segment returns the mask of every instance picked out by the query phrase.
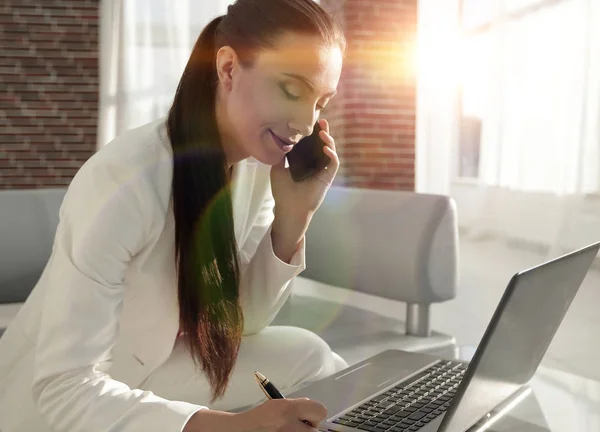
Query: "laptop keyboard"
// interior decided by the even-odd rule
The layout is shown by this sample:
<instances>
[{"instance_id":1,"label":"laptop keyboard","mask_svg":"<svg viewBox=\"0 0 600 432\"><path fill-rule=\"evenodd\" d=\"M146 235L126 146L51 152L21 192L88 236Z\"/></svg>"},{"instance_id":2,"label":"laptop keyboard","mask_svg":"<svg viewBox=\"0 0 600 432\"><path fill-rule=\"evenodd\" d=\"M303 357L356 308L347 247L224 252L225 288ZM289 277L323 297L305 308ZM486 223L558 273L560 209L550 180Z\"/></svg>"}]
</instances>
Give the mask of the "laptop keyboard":
<instances>
[{"instance_id":1,"label":"laptop keyboard","mask_svg":"<svg viewBox=\"0 0 600 432\"><path fill-rule=\"evenodd\" d=\"M439 363L379 395L369 400L353 410L334 420L333 423L353 427L363 431L378 432L388 431L393 432L417 431L447 410L464 375L467 365L459 362L451 361L444 361Z\"/></svg>"}]
</instances>

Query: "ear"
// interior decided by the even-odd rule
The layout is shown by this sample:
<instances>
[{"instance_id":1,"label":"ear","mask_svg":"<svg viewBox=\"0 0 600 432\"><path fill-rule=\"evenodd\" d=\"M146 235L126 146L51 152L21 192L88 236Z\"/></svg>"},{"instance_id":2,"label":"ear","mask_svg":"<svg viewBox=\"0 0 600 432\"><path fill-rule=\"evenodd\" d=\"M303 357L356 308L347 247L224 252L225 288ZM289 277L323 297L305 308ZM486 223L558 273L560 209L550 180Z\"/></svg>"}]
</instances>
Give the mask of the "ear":
<instances>
[{"instance_id":1,"label":"ear","mask_svg":"<svg viewBox=\"0 0 600 432\"><path fill-rule=\"evenodd\" d=\"M235 66L237 62L237 57L235 51L229 46L222 46L218 51L216 55L216 65L219 81L223 83L224 87L231 91L233 83L233 73Z\"/></svg>"}]
</instances>

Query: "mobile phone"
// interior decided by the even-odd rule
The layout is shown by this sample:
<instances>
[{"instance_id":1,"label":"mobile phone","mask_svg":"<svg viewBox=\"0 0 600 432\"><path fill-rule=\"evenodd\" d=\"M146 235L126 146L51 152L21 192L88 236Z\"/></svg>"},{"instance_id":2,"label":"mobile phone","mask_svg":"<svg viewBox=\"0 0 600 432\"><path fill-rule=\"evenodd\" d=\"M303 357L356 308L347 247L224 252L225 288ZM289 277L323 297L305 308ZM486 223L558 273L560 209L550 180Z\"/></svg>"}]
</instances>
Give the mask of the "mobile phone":
<instances>
[{"instance_id":1,"label":"mobile phone","mask_svg":"<svg viewBox=\"0 0 600 432\"><path fill-rule=\"evenodd\" d=\"M288 166L293 180L298 182L308 178L325 168L331 160L324 152L322 148L326 145L319 135L321 129L317 121L314 127L311 135L301 139L287 155Z\"/></svg>"}]
</instances>

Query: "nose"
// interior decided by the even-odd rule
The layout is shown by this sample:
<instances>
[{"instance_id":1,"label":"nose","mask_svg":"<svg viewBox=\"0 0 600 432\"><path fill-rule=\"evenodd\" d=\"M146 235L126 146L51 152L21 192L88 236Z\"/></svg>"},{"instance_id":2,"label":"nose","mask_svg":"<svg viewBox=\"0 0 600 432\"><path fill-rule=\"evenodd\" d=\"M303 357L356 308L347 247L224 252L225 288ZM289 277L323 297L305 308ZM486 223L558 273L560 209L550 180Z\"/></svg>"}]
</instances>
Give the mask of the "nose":
<instances>
[{"instance_id":1,"label":"nose","mask_svg":"<svg viewBox=\"0 0 600 432\"><path fill-rule=\"evenodd\" d=\"M312 110L308 114L297 116L294 121L289 124L290 129L294 131L303 136L308 136L312 134L314 126L318 119L319 115L318 111Z\"/></svg>"}]
</instances>

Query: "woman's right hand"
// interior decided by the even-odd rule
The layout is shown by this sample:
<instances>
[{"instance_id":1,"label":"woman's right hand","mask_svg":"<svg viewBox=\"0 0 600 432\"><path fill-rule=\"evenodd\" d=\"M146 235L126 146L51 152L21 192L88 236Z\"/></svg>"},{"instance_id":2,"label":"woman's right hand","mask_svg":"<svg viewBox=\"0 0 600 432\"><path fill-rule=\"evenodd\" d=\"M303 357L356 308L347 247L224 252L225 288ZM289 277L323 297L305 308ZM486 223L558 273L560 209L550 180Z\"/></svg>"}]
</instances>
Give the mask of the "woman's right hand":
<instances>
[{"instance_id":1,"label":"woman's right hand","mask_svg":"<svg viewBox=\"0 0 600 432\"><path fill-rule=\"evenodd\" d=\"M279 399L269 400L256 407L246 411L234 414L210 410L201 410L194 414L184 429L184 432L210 432L214 431L243 432L313 432L317 430L316 426L326 418L327 412L326 408L318 402L305 398ZM309 424L301 422L305 419Z\"/></svg>"}]
</instances>

